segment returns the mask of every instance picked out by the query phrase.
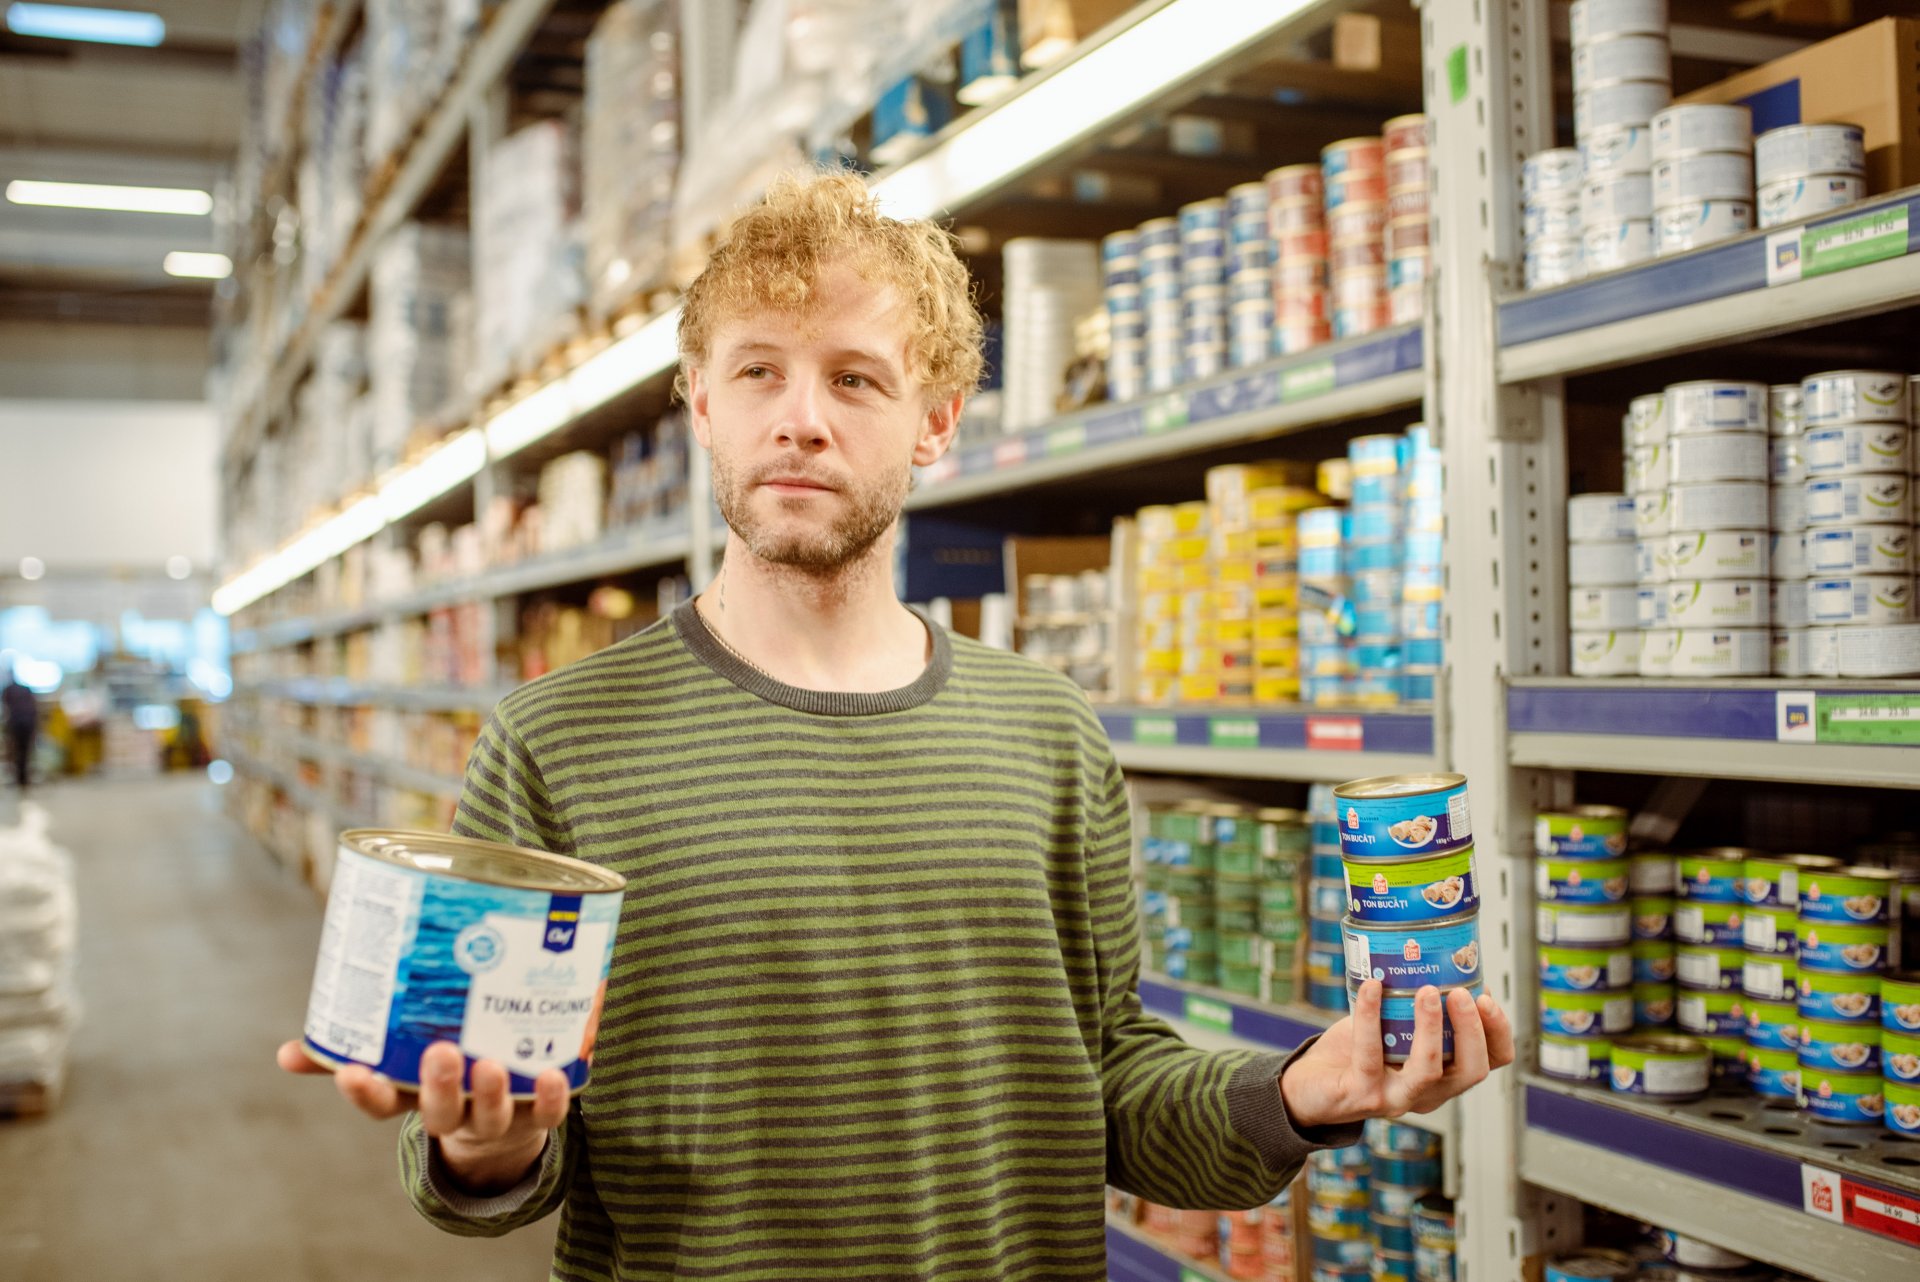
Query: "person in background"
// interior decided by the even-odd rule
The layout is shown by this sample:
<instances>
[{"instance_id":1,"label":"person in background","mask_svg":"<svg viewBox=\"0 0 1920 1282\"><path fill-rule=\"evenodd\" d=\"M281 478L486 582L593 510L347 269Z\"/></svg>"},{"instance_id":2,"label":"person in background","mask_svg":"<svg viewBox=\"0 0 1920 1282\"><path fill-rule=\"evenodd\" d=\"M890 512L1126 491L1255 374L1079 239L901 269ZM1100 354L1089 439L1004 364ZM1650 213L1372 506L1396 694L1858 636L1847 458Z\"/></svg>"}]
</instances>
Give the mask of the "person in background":
<instances>
[{"instance_id":1,"label":"person in background","mask_svg":"<svg viewBox=\"0 0 1920 1282\"><path fill-rule=\"evenodd\" d=\"M40 713L37 699L31 690L19 682L16 675L9 671L7 684L0 691L0 716L18 787L24 792L29 784L31 762L39 727Z\"/></svg>"}]
</instances>

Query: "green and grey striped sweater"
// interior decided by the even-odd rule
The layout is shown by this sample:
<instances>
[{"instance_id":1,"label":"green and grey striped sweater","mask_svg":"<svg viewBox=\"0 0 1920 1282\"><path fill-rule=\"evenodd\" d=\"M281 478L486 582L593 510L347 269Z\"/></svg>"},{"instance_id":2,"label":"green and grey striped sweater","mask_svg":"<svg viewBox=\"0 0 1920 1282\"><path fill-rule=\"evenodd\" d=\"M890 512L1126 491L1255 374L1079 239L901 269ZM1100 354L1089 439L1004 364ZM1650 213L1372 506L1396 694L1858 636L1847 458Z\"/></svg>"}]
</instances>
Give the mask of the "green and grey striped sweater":
<instances>
[{"instance_id":1,"label":"green and grey striped sweater","mask_svg":"<svg viewBox=\"0 0 1920 1282\"><path fill-rule=\"evenodd\" d=\"M630 879L592 1076L533 1177L499 1199L460 1196L412 1116L401 1133L401 1175L419 1211L447 1232L495 1236L561 1208L554 1279L1104 1279L1103 1185L1109 1183L1175 1207L1254 1207L1278 1193L1314 1144L1291 1129L1276 1089L1282 1055L1198 1052L1140 1009L1126 790L1101 726L1077 687L1024 659L933 630L933 660L914 685L884 694L824 694L777 684L728 653L689 606L642 634L513 693L492 717L468 767L456 832L562 852L616 870ZM1351 1142L1357 1126L1315 1139Z\"/></svg>"}]
</instances>

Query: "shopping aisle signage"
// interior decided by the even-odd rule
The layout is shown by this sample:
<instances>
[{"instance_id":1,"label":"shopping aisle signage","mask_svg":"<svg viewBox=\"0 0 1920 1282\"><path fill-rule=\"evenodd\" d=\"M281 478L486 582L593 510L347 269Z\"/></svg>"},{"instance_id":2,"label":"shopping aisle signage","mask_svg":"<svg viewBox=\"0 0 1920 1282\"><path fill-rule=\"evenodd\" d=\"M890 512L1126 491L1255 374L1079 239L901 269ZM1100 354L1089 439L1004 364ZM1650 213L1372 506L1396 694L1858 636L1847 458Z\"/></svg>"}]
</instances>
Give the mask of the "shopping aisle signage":
<instances>
[{"instance_id":1,"label":"shopping aisle signage","mask_svg":"<svg viewBox=\"0 0 1920 1282\"><path fill-rule=\"evenodd\" d=\"M1836 1172L1808 1165L1802 1165L1803 1208L1808 1214L1920 1247L1920 1198L1853 1180Z\"/></svg>"},{"instance_id":2,"label":"shopping aisle signage","mask_svg":"<svg viewBox=\"0 0 1920 1282\"><path fill-rule=\"evenodd\" d=\"M1335 364L1331 358L1324 358L1286 370L1281 375L1281 400L1292 401L1325 394L1335 390L1337 383Z\"/></svg>"},{"instance_id":3,"label":"shopping aisle signage","mask_svg":"<svg viewBox=\"0 0 1920 1282\"><path fill-rule=\"evenodd\" d=\"M1776 737L1780 742L1847 744L1899 747L1920 747L1920 694L1827 694L1811 691L1780 691L1776 693Z\"/></svg>"},{"instance_id":4,"label":"shopping aisle signage","mask_svg":"<svg viewBox=\"0 0 1920 1282\"><path fill-rule=\"evenodd\" d=\"M1184 1017L1189 1023L1223 1033L1231 1033L1233 1029L1233 1010L1226 1003L1202 997L1196 994L1187 994L1184 1003Z\"/></svg>"},{"instance_id":5,"label":"shopping aisle signage","mask_svg":"<svg viewBox=\"0 0 1920 1282\"><path fill-rule=\"evenodd\" d=\"M1175 719L1169 716L1138 716L1133 719L1131 740L1136 744L1156 746L1170 746L1177 742L1177 725Z\"/></svg>"},{"instance_id":6,"label":"shopping aisle signage","mask_svg":"<svg viewBox=\"0 0 1920 1282\"><path fill-rule=\"evenodd\" d=\"M1307 746L1310 750L1359 752L1364 750L1364 720L1354 716L1309 716L1306 720Z\"/></svg>"},{"instance_id":7,"label":"shopping aisle signage","mask_svg":"<svg viewBox=\"0 0 1920 1282\"><path fill-rule=\"evenodd\" d=\"M1214 748L1251 749L1260 747L1260 729L1258 721L1248 718L1216 718L1209 719L1209 742Z\"/></svg>"},{"instance_id":8,"label":"shopping aisle signage","mask_svg":"<svg viewBox=\"0 0 1920 1282\"><path fill-rule=\"evenodd\" d=\"M1816 226L1793 228L1767 237L1767 284L1771 287L1902 256L1909 252L1909 209L1904 203Z\"/></svg>"}]
</instances>

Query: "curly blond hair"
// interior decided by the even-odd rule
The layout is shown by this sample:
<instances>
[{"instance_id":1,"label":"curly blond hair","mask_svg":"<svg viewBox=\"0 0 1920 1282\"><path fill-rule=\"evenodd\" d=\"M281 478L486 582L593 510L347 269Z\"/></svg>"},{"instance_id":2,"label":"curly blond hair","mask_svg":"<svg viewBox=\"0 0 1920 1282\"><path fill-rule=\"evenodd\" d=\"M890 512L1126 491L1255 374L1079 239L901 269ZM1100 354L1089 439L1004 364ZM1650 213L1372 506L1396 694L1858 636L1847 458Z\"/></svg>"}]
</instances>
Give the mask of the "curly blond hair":
<instances>
[{"instance_id":1,"label":"curly blond hair","mask_svg":"<svg viewBox=\"0 0 1920 1282\"><path fill-rule=\"evenodd\" d=\"M863 179L845 170L782 176L775 181L762 202L737 218L685 295L677 332L682 367L675 388L684 401L688 394L686 369L706 363L717 326L758 308L806 314L823 266L841 260L870 283L893 286L912 309L912 330L907 339L909 373L926 388L933 404L973 391L981 376L983 323L974 299L974 285L951 234L929 222L896 220L882 214Z\"/></svg>"}]
</instances>

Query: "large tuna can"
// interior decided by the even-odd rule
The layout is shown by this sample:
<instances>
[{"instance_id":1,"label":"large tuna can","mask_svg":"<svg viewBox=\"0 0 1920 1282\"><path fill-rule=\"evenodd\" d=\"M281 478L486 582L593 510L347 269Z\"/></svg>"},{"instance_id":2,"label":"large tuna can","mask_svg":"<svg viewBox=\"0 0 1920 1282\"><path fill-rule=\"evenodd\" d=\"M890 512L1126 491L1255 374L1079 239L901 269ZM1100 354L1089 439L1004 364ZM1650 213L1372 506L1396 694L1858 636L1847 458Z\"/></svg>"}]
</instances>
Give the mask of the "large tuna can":
<instances>
[{"instance_id":1,"label":"large tuna can","mask_svg":"<svg viewBox=\"0 0 1920 1282\"><path fill-rule=\"evenodd\" d=\"M365 829L344 832L330 890L303 1041L305 1053L327 1067L363 1064L403 1087L418 1088L420 1059L427 1046L445 1040L461 1047L469 1075L474 1061L489 1058L505 1066L514 1098L532 1098L535 1078L546 1069L560 1069L576 1093L587 1084L626 879L594 865L547 853L435 833Z\"/></svg>"},{"instance_id":2,"label":"large tuna can","mask_svg":"<svg viewBox=\"0 0 1920 1282\"><path fill-rule=\"evenodd\" d=\"M1858 175L1865 171L1864 130L1858 125L1841 123L1791 125L1764 131L1754 142L1754 153L1757 182L1771 184L1812 175Z\"/></svg>"},{"instance_id":3,"label":"large tuna can","mask_svg":"<svg viewBox=\"0 0 1920 1282\"><path fill-rule=\"evenodd\" d=\"M1449 989L1478 982L1481 976L1480 947L1476 915L1466 915L1412 926L1375 925L1348 918L1342 926L1349 973L1353 980L1379 979L1388 990L1416 991L1427 984Z\"/></svg>"},{"instance_id":4,"label":"large tuna can","mask_svg":"<svg viewBox=\"0 0 1920 1282\"><path fill-rule=\"evenodd\" d=\"M1472 837L1465 776L1438 773L1375 777L1344 783L1334 790L1342 851L1349 859L1393 859L1451 851L1471 847Z\"/></svg>"}]
</instances>

